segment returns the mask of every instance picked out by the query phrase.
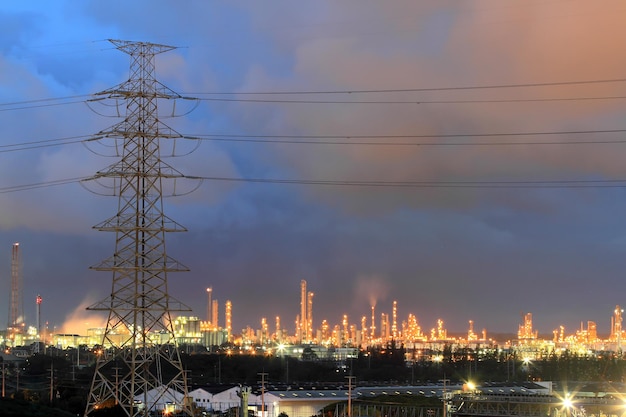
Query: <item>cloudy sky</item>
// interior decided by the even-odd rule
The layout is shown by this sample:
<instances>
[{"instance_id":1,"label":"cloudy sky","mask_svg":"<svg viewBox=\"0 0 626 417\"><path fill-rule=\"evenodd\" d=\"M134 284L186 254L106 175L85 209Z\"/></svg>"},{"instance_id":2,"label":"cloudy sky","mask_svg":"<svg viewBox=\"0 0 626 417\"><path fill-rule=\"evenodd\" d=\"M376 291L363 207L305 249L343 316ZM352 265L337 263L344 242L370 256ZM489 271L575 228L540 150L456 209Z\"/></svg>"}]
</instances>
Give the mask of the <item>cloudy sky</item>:
<instances>
[{"instance_id":1,"label":"cloudy sky","mask_svg":"<svg viewBox=\"0 0 626 417\"><path fill-rule=\"evenodd\" d=\"M160 113L167 124L183 135L203 137L203 141L176 144L194 153L166 160L186 175L248 181L209 180L180 184L193 193L165 200L165 213L190 231L167 236L168 253L192 270L169 275L170 293L205 318L207 286L221 303L232 300L234 331L280 316L283 327L292 330L299 310L299 284L303 278L314 293L314 322L340 323L343 313L356 325L375 302L377 313L391 313L392 302L397 299L399 322L413 312L426 332L441 318L450 332L465 332L471 319L477 331L516 333L522 313L531 312L539 333L549 334L562 324L570 334L589 320L597 322L600 333L607 334L615 305L626 305L626 122L626 55L624 51L626 5L620 1L551 0L397 1L352 0L332 1L54 1L5 1L0 12L0 160L0 311L8 315L12 244L20 241L26 322L35 324L35 295L43 296L42 318L50 327L70 331L102 321L84 308L110 294L111 275L88 269L114 253L114 236L91 228L116 213L117 198L99 195L96 185L74 182L114 163L94 145L79 142L118 122L114 103L88 102L92 95L128 79L130 59L106 39L154 42L178 47L157 57L157 79L181 95L202 99L160 103Z\"/></svg>"}]
</instances>

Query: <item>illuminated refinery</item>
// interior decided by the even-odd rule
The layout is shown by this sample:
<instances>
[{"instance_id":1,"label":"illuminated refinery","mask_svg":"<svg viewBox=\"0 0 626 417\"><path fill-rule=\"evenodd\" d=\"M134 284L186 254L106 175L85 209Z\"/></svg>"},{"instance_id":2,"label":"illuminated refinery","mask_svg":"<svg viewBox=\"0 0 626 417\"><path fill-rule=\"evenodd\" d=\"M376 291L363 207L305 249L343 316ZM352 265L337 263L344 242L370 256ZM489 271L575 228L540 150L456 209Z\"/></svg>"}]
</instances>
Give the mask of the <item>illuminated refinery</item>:
<instances>
[{"instance_id":1,"label":"illuminated refinery","mask_svg":"<svg viewBox=\"0 0 626 417\"><path fill-rule=\"evenodd\" d=\"M207 288L206 320L196 316L179 316L174 318L175 335L179 345L204 347L208 350L219 347L257 354L259 348L267 355L293 355L302 350L302 346L310 346L319 356L332 349L335 355L344 356L354 354L359 349L386 345L392 342L405 347L408 360L426 359L437 360L445 345L490 349L515 350L530 360L548 352L557 354L566 350L585 355L592 355L596 353L621 351L625 335L622 327L623 309L616 305L611 318L610 333L606 339L598 336L596 322L590 321L568 335L563 325L553 330L552 337L541 337L533 326L532 313L523 314L516 335L509 340L498 340L488 337L486 329L475 331L473 320L468 320L467 333L460 335L451 335L446 328L444 320L438 319L432 328L424 330L416 314L410 313L404 318L399 318L398 303L394 301L390 312L376 312L375 306L371 305L371 315L363 315L356 321L343 314L340 322L333 324L324 318L314 321L313 306L314 292L308 290L306 280L300 280L300 311L295 317L293 331L282 325L281 316L274 317L272 327L267 317L260 317L258 329L248 326L238 332L232 330L232 317L233 301L227 300L221 306L211 287ZM97 346L102 343L104 328L89 328L84 335L51 332L40 324L40 310L42 298L39 294L35 301L37 305L37 325L27 327L18 313L21 283L18 244L15 243L13 259L10 321L6 331L2 333L2 344L8 348L27 347L32 346L31 352L36 352L40 345L57 347L63 349L80 345ZM220 322L220 307L224 308L222 318ZM119 334L120 341L126 335Z\"/></svg>"}]
</instances>

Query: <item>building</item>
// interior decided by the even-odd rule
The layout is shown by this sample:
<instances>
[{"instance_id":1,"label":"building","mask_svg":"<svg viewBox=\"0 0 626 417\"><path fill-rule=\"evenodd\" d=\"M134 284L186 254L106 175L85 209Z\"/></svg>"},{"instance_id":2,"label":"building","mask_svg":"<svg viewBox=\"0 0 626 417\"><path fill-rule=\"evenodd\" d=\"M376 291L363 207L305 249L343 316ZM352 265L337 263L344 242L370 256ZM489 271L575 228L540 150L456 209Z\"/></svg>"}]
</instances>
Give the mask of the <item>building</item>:
<instances>
[{"instance_id":1,"label":"building","mask_svg":"<svg viewBox=\"0 0 626 417\"><path fill-rule=\"evenodd\" d=\"M170 414L180 410L184 400L184 395L171 389L165 389L162 387L158 387L140 395L135 396L134 399L136 406L142 409L148 405L152 406L152 410L159 411L165 414Z\"/></svg>"}]
</instances>

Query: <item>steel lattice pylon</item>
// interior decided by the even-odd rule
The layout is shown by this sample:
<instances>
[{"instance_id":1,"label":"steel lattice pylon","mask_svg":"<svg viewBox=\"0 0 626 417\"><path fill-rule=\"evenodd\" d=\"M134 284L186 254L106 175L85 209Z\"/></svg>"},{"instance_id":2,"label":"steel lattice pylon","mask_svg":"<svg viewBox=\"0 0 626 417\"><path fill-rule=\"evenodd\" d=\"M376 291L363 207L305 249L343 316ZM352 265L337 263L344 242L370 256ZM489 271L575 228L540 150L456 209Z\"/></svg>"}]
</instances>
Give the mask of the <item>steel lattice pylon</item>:
<instances>
[{"instance_id":1,"label":"steel lattice pylon","mask_svg":"<svg viewBox=\"0 0 626 417\"><path fill-rule=\"evenodd\" d=\"M184 414L192 415L187 398L187 386L177 346L170 311L190 311L188 307L170 297L167 284L167 272L187 271L185 266L166 255L165 232L186 231L183 227L164 215L162 200L162 179L181 177L179 173L161 160L159 146L161 140L182 137L158 120L157 103L159 99L180 97L155 80L155 55L175 48L149 43L111 40L113 44L131 57L129 81L97 94L102 97L126 101L126 114L122 122L100 133L99 136L123 141L121 160L95 176L101 179L112 179L118 199L117 215L93 227L98 230L116 232L116 245L114 255L91 269L113 272L111 296L87 309L108 312L102 352L98 359L84 415L97 414L97 410L118 405L129 416L147 416L156 410L156 404L173 401L172 391L185 395L183 401L177 400L177 407Z\"/></svg>"}]
</instances>

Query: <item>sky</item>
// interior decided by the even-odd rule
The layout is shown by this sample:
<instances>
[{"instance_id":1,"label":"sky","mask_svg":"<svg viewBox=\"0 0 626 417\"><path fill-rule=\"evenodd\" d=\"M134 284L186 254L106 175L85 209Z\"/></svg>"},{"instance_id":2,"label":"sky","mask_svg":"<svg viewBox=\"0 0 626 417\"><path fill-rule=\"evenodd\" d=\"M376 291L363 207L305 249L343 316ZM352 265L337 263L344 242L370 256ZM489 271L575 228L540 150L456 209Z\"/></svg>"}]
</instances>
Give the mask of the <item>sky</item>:
<instances>
[{"instance_id":1,"label":"sky","mask_svg":"<svg viewBox=\"0 0 626 417\"><path fill-rule=\"evenodd\" d=\"M116 214L117 198L103 195L97 184L71 180L90 176L114 163L95 142L80 142L119 122L115 103L88 100L128 79L130 59L107 39L160 43L177 48L155 57L157 80L183 96L203 99L159 102L162 120L182 135L204 137L202 141L177 141L181 156L166 161L187 176L238 179L245 181L207 180L178 182L180 196L164 198L164 212L189 230L167 235L167 252L191 270L168 275L169 293L193 309L189 314L206 318L207 286L212 288L223 322L225 300L233 302L233 331L259 327L264 316L273 330L275 316L291 332L300 309L300 280L314 293L313 320L340 323L345 313L355 325L376 306L377 318L397 301L399 323L413 313L426 333L442 318L449 332L466 332L471 319L477 332L516 333L524 313L532 313L536 330L549 335L562 324L569 335L594 320L601 334L608 335L614 306L626 304L626 142L626 104L625 5L622 1L546 0L309 1L130 1L24 0L5 2L0 12L0 209L0 318L8 322L12 243L20 242L25 321L35 325L35 296L43 296L42 319L51 330L73 332L103 324L105 318L84 308L110 295L111 275L88 268L113 255L114 234L95 231L92 226Z\"/></svg>"}]
</instances>

